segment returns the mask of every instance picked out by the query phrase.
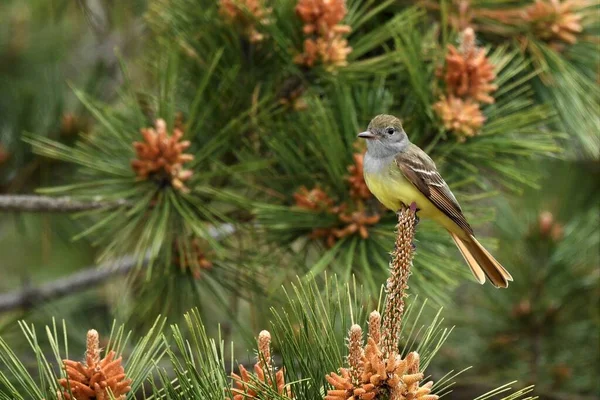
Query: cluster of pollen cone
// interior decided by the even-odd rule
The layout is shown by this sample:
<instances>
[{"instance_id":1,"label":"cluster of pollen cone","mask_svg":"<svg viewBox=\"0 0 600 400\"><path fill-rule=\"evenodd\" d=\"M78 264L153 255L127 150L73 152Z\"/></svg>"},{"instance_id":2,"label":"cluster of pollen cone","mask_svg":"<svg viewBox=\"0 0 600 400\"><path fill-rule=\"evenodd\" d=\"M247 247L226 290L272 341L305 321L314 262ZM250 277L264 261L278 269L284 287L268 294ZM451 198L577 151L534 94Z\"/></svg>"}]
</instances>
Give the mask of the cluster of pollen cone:
<instances>
[{"instance_id":1,"label":"cluster of pollen cone","mask_svg":"<svg viewBox=\"0 0 600 400\"><path fill-rule=\"evenodd\" d=\"M369 328L366 346L364 342L362 328L356 324L349 329L347 367L340 368L339 373L332 372L325 378L334 387L328 391L324 400L437 400L438 396L431 393L433 382L423 383L424 375L420 367L420 358L418 352L411 352L403 357L399 354L398 347L406 293L414 249L412 245L415 226L415 212L410 209L402 209L398 215L398 233L390 267L390 277L387 283L385 308L383 320L379 312L373 311L369 318Z\"/></svg>"},{"instance_id":2,"label":"cluster of pollen cone","mask_svg":"<svg viewBox=\"0 0 600 400\"><path fill-rule=\"evenodd\" d=\"M282 369L275 371L271 358L271 336L268 331L262 330L258 337L258 353L257 362L254 366L254 373L249 373L243 365L239 366L240 375L233 373L232 375L234 382L234 386L231 390L233 394L233 400L258 399L269 398L268 395L262 392L261 388L268 387L276 389L278 394L288 398L293 398L290 388L286 386L284 376L284 370Z\"/></svg>"},{"instance_id":3,"label":"cluster of pollen cone","mask_svg":"<svg viewBox=\"0 0 600 400\"><path fill-rule=\"evenodd\" d=\"M85 363L69 360L62 360L67 377L59 380L59 384L64 388L56 394L59 399L72 400L124 400L131 389L131 379L127 378L123 367L121 357L116 358L115 350L108 352L104 358L100 358L99 336L96 330L90 330L87 334L87 347Z\"/></svg>"},{"instance_id":4,"label":"cluster of pollen cone","mask_svg":"<svg viewBox=\"0 0 600 400\"><path fill-rule=\"evenodd\" d=\"M304 41L304 52L296 56L294 62L311 67L319 61L328 69L347 65L347 57L352 50L344 36L351 32L351 26L339 24L347 14L346 4L345 0L299 0L296 7L296 13L304 23L303 32L306 37Z\"/></svg>"},{"instance_id":5,"label":"cluster of pollen cone","mask_svg":"<svg viewBox=\"0 0 600 400\"><path fill-rule=\"evenodd\" d=\"M192 177L193 172L183 168L183 164L192 161L194 156L183 152L192 144L186 140L181 140L184 134L182 127L174 127L172 135L168 134L166 122L162 119L156 120L154 128L144 128L140 130L143 141L133 143L137 158L130 163L137 176L141 180L153 179L158 183L172 186L175 189L184 192L190 191L183 183Z\"/></svg>"},{"instance_id":6,"label":"cluster of pollen cone","mask_svg":"<svg viewBox=\"0 0 600 400\"><path fill-rule=\"evenodd\" d=\"M344 36L351 32L351 26L340 24L347 13L346 0L298 0L296 7L296 13L303 23L302 31L305 37L303 44L303 52L294 56L294 62L308 67L312 67L319 63L329 70L347 65L347 57L352 50ZM266 38L264 33L259 32L259 25L266 26L272 22L272 8L266 7L264 0L219 0L220 13L229 22L243 28L250 42L255 43L261 42Z\"/></svg>"},{"instance_id":7,"label":"cluster of pollen cone","mask_svg":"<svg viewBox=\"0 0 600 400\"><path fill-rule=\"evenodd\" d=\"M467 137L471 137L477 135L484 123L485 118L480 108L480 104L489 104L494 103L494 99L490 94L498 88L493 82L496 77L494 67L487 58L485 49L477 47L475 42L476 38L473 28L467 28L462 32L461 42L458 48L452 45L448 45L448 51L443 68L438 70L438 77L442 78L445 88L445 93L440 96L440 100L432 106L440 119L444 128L454 134L458 141L465 141Z\"/></svg>"},{"instance_id":8,"label":"cluster of pollen cone","mask_svg":"<svg viewBox=\"0 0 600 400\"><path fill-rule=\"evenodd\" d=\"M364 153L354 153L353 158L355 163L347 167L349 174L346 178L348 186L350 201L337 203L321 188L317 186L309 190L305 187L301 187L294 195L295 205L302 209L331 214L337 216L337 223L330 227L314 229L308 237L315 239L323 239L328 247L333 247L337 241L344 237L356 234L366 240L369 236L369 227L378 223L381 219L380 208L369 207L369 203L373 198L364 180L363 169Z\"/></svg>"},{"instance_id":9,"label":"cluster of pollen cone","mask_svg":"<svg viewBox=\"0 0 600 400\"><path fill-rule=\"evenodd\" d=\"M213 266L213 262L208 258L210 251L209 244L205 241L198 238L194 238L190 240L188 251L185 250L185 240L176 239L173 244L174 256L174 264L180 267L181 270L189 270L195 279L200 279L202 272L211 269Z\"/></svg>"},{"instance_id":10,"label":"cluster of pollen cone","mask_svg":"<svg viewBox=\"0 0 600 400\"><path fill-rule=\"evenodd\" d=\"M347 365L334 372L329 373L325 378L331 387L324 396L323 400L437 400L439 396L431 393L433 388L433 381L423 382L425 377L421 367L419 354L413 351L403 356L399 351L399 342L406 294L414 250L413 244L416 214L415 208L404 208L398 214L397 237L390 265L390 274L386 286L386 296L383 319L378 311L373 311L369 316L367 341L365 345L361 325L353 324L349 331ZM287 398L294 398L291 390L285 383L283 369L276 371L272 364L270 347L271 339L269 332L263 330L258 337L258 358L253 374L240 365L238 374L232 374L235 386L231 389L234 400L270 398L264 388L275 389L280 396Z\"/></svg>"},{"instance_id":11,"label":"cluster of pollen cone","mask_svg":"<svg viewBox=\"0 0 600 400\"><path fill-rule=\"evenodd\" d=\"M265 35L259 32L256 25L259 23L266 26L270 21L269 18L272 12L271 8L266 7L263 0L220 0L219 4L220 8L220 13L231 22L243 28L250 42L255 43L259 42L265 39Z\"/></svg>"},{"instance_id":12,"label":"cluster of pollen cone","mask_svg":"<svg viewBox=\"0 0 600 400\"><path fill-rule=\"evenodd\" d=\"M527 8L524 13L524 19L530 23L536 36L547 42L555 49L561 51L564 47L564 43L573 44L577 43L577 37L583 30L581 9L592 2L577 0L560 1L556 0L545 1L537 0L534 4Z\"/></svg>"},{"instance_id":13,"label":"cluster of pollen cone","mask_svg":"<svg viewBox=\"0 0 600 400\"><path fill-rule=\"evenodd\" d=\"M508 27L528 28L528 32L537 39L547 43L555 50L562 51L568 46L576 43L584 30L584 26L586 14L586 8L592 6L594 2L587 0L536 0L531 3L525 2L522 6L514 8L489 8L472 0L452 0L449 18L451 25L456 29L461 31L469 27L482 31L488 31L492 33L503 33L502 27L497 24L483 23L483 19L488 20L494 20ZM428 8L439 9L438 2L425 0L423 4ZM512 35L512 31L508 30L505 34ZM478 23L478 18L482 18L482 23Z\"/></svg>"},{"instance_id":14,"label":"cluster of pollen cone","mask_svg":"<svg viewBox=\"0 0 600 400\"><path fill-rule=\"evenodd\" d=\"M377 311L372 311L369 321L369 331L367 344L363 348L363 333L360 325L353 325L350 330L348 341L349 354L348 359L349 368L340 368L339 374L333 372L325 378L335 388L328 391L325 400L373 400L377 399L410 400L437 400L438 396L430 393L434 383L430 381L421 385L424 375L420 370L418 353L410 352L403 358L395 351L387 356L380 342L381 334L380 328L381 318Z\"/></svg>"},{"instance_id":15,"label":"cluster of pollen cone","mask_svg":"<svg viewBox=\"0 0 600 400\"><path fill-rule=\"evenodd\" d=\"M390 263L390 275L386 284L386 295L383 318L377 310L370 313L368 333L365 345L361 326L354 324L349 330L347 365L327 375L326 379L332 387L324 396L324 400L436 400L439 396L432 394L433 382L423 382L425 376L421 367L419 353L411 352L403 356L399 351L400 334L414 250L413 242L415 230L416 207L399 210L396 240ZM87 346L85 362L62 360L66 376L58 381L62 389L57 392L57 398L64 400L124 400L131 389L131 379L127 378L121 359L112 349L102 359L98 333L91 329L87 335ZM258 337L258 357L252 373L240 364L239 374L232 374L233 386L230 390L233 400L268 398L274 389L281 397L294 398L290 386L285 384L284 369L277 370L273 365L271 355L271 334L263 330ZM314 201L323 201L324 197L318 197ZM328 208L333 205L326 201Z\"/></svg>"}]
</instances>

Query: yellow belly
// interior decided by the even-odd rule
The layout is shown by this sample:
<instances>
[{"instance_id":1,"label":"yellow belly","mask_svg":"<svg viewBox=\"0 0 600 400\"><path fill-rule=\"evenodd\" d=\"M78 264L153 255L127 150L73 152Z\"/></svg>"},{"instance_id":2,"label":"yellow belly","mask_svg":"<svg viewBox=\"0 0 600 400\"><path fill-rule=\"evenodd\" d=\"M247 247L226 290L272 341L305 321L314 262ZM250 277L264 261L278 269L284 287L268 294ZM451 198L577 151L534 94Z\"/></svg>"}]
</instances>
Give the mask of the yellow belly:
<instances>
[{"instance_id":1,"label":"yellow belly","mask_svg":"<svg viewBox=\"0 0 600 400\"><path fill-rule=\"evenodd\" d=\"M443 213L400 173L396 174L385 174L365 174L365 181L369 189L378 200L387 208L395 212L399 210L404 205L408 206L414 201L419 209L419 216L432 219L439 223L446 228L454 232L461 230L454 222Z\"/></svg>"},{"instance_id":2,"label":"yellow belly","mask_svg":"<svg viewBox=\"0 0 600 400\"><path fill-rule=\"evenodd\" d=\"M404 205L410 205L413 201L421 211L420 214L425 216L434 211L435 207L417 188L401 175L395 176L380 174L365 174L365 180L369 189L378 200L386 207L393 211L398 211Z\"/></svg>"}]
</instances>

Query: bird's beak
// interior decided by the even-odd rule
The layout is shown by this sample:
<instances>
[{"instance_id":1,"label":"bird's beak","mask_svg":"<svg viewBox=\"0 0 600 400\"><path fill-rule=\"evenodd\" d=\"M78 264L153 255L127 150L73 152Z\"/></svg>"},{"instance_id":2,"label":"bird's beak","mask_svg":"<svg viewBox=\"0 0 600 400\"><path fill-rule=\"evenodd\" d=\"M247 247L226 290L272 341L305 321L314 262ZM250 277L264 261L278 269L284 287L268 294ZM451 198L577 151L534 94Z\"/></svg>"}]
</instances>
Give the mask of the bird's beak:
<instances>
[{"instance_id":1,"label":"bird's beak","mask_svg":"<svg viewBox=\"0 0 600 400\"><path fill-rule=\"evenodd\" d=\"M365 131L358 134L358 137L361 138L369 140L372 139L376 138L376 135L375 135L369 131Z\"/></svg>"}]
</instances>

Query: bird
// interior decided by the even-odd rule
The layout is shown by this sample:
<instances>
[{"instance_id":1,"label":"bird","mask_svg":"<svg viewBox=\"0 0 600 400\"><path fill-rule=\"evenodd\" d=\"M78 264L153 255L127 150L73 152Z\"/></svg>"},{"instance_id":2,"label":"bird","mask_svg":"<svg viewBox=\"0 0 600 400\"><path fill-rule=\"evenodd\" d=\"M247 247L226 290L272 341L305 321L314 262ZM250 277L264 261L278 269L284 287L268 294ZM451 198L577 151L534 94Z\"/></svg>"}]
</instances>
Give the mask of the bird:
<instances>
[{"instance_id":1,"label":"bird","mask_svg":"<svg viewBox=\"0 0 600 400\"><path fill-rule=\"evenodd\" d=\"M417 215L433 220L447 230L479 283L484 284L487 278L496 288L506 288L513 279L510 274L475 238L473 230L467 221L456 198L438 171L434 162L424 151L410 141L402 126L400 119L391 115L382 114L374 117L369 124L366 131L358 134L358 138L366 139L367 147L363 162L364 179L371 193L388 209L397 212L404 206L416 205Z\"/></svg>"}]
</instances>

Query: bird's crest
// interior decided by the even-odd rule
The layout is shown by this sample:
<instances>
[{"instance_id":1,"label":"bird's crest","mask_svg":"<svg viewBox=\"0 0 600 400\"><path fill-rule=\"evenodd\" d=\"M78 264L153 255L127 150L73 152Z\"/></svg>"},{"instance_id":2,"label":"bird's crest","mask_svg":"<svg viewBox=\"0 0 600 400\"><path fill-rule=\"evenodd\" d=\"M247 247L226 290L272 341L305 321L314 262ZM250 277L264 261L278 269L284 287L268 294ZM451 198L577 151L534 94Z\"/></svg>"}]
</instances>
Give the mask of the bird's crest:
<instances>
[{"instance_id":1,"label":"bird's crest","mask_svg":"<svg viewBox=\"0 0 600 400\"><path fill-rule=\"evenodd\" d=\"M402 125L400 119L394 116L385 114L381 114L374 117L371 121L368 127L369 130L382 130L388 127L395 127L398 131L402 131Z\"/></svg>"}]
</instances>

